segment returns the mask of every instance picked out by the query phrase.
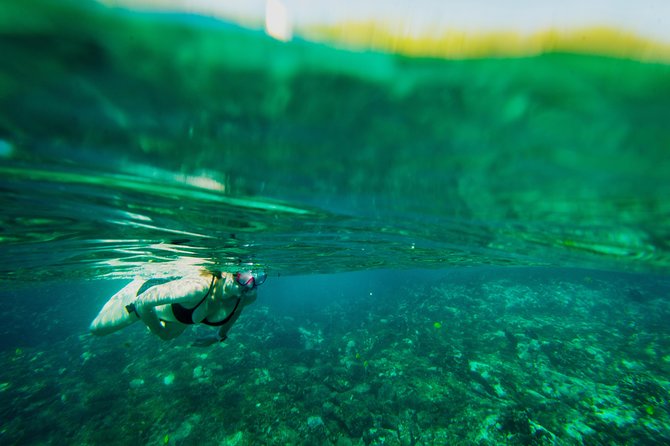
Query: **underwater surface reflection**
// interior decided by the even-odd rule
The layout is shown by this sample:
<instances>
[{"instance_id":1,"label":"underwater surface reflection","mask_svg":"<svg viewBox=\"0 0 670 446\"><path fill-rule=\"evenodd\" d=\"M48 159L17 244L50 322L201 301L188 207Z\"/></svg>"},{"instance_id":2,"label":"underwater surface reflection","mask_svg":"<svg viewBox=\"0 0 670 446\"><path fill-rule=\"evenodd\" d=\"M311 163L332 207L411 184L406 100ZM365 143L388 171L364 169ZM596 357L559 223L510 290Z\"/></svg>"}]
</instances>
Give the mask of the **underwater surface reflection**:
<instances>
[{"instance_id":1,"label":"underwater surface reflection","mask_svg":"<svg viewBox=\"0 0 670 446\"><path fill-rule=\"evenodd\" d=\"M0 102L0 178L2 213L2 278L19 281L37 277L122 277L168 275L188 266L232 267L239 262L269 265L282 274L324 273L373 268L439 268L452 265L565 265L626 271L662 272L668 269L670 135L664 118L670 99L669 64L581 54L549 53L531 57L448 60L377 52L348 51L299 39L284 43L225 22L191 16L132 13L85 4L39 0L28 6L34 20L8 3L0 47L3 54Z\"/></svg>"}]
</instances>

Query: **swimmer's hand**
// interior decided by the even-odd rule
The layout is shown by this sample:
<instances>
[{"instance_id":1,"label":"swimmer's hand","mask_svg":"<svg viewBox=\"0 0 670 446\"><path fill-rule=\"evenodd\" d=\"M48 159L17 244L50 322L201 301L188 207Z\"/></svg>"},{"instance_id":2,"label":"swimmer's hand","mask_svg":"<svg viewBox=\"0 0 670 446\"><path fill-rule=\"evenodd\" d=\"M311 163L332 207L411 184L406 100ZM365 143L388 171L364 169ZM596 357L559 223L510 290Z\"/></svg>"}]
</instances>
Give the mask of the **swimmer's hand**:
<instances>
[{"instance_id":1,"label":"swimmer's hand","mask_svg":"<svg viewBox=\"0 0 670 446\"><path fill-rule=\"evenodd\" d=\"M201 337L197 338L191 345L195 347L207 347L219 342L223 342L227 339L227 335L221 338L217 333L217 335L213 335Z\"/></svg>"}]
</instances>

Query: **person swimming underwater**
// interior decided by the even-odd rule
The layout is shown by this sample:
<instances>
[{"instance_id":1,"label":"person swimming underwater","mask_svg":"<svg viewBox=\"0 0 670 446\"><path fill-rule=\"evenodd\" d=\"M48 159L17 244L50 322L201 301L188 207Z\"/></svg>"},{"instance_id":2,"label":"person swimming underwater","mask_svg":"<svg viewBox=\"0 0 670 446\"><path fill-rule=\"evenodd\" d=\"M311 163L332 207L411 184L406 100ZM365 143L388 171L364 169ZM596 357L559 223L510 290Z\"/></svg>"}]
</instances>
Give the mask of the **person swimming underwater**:
<instances>
[{"instance_id":1,"label":"person swimming underwater","mask_svg":"<svg viewBox=\"0 0 670 446\"><path fill-rule=\"evenodd\" d=\"M204 346L224 341L229 330L239 317L244 308L255 301L257 296L256 287L265 282L267 275L263 272L253 272L249 271L233 273L203 271L198 274L176 278L142 280L137 278L110 298L90 325L90 330L93 335L103 336L120 330L138 321L142 322L155 334L164 340L176 338L190 325L199 324L218 327L217 335L198 339L194 345Z\"/></svg>"}]
</instances>

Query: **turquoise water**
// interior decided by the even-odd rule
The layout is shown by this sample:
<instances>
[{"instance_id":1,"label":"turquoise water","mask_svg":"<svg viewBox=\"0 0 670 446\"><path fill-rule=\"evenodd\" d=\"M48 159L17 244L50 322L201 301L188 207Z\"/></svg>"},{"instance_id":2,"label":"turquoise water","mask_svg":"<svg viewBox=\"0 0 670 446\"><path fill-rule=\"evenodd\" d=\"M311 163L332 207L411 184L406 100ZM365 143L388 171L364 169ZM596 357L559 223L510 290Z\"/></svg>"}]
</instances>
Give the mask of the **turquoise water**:
<instances>
[{"instance_id":1,"label":"turquoise water","mask_svg":"<svg viewBox=\"0 0 670 446\"><path fill-rule=\"evenodd\" d=\"M171 14L142 14L81 3L41 1L0 4L0 277L5 308L0 372L1 442L9 444L646 444L670 439L668 328L670 176L670 65L585 55L547 54L534 57L448 61L342 49L297 39L289 44L216 20ZM107 338L91 339L86 328L104 302L131 278L175 275L202 266L231 271L252 265L267 268L271 277L224 345L206 351L190 347L194 332L165 344L136 327Z\"/></svg>"}]
</instances>

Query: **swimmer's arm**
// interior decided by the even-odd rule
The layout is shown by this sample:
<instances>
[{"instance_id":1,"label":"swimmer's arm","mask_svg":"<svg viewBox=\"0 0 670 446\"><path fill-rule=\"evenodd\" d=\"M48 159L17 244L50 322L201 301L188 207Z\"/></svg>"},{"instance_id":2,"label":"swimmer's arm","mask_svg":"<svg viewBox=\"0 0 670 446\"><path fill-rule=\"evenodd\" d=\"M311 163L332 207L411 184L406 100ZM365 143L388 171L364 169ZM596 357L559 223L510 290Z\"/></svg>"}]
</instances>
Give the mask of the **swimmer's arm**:
<instances>
[{"instance_id":1,"label":"swimmer's arm","mask_svg":"<svg viewBox=\"0 0 670 446\"><path fill-rule=\"evenodd\" d=\"M217 335L219 342L221 342L227 339L227 334L229 330L230 330L237 320L242 312L243 308L239 308L228 322L220 327L218 330Z\"/></svg>"},{"instance_id":2,"label":"swimmer's arm","mask_svg":"<svg viewBox=\"0 0 670 446\"><path fill-rule=\"evenodd\" d=\"M223 342L227 339L227 333L238 317L241 310L237 310L235 315L225 324L218 329L216 334L206 336L202 336L195 340L192 345L198 347L204 347L212 345L216 343Z\"/></svg>"},{"instance_id":3,"label":"swimmer's arm","mask_svg":"<svg viewBox=\"0 0 670 446\"><path fill-rule=\"evenodd\" d=\"M166 340L172 339L178 336L183 331L183 327L174 327L167 324L173 324L169 322L162 323L156 314L155 307L141 306L136 310L142 321L149 329L153 333L160 337L161 339ZM181 328L179 329L173 329L175 328Z\"/></svg>"},{"instance_id":4,"label":"swimmer's arm","mask_svg":"<svg viewBox=\"0 0 670 446\"><path fill-rule=\"evenodd\" d=\"M135 307L139 310L140 307L145 307L152 308L161 305L176 303L193 301L195 299L199 299L207 293L211 281L204 280L201 278L185 278L154 286L138 296L134 303Z\"/></svg>"},{"instance_id":5,"label":"swimmer's arm","mask_svg":"<svg viewBox=\"0 0 670 446\"><path fill-rule=\"evenodd\" d=\"M200 347L206 347L212 345L216 343L223 342L227 339L227 333L230 328L233 324L233 320L220 327L216 334L206 336L202 336L196 339L192 344L193 346Z\"/></svg>"},{"instance_id":6,"label":"swimmer's arm","mask_svg":"<svg viewBox=\"0 0 670 446\"><path fill-rule=\"evenodd\" d=\"M218 334L214 334L216 335L202 336L198 337L194 342L193 340L192 346L199 347L207 347L219 342L222 342L226 340L226 337L221 338Z\"/></svg>"},{"instance_id":7,"label":"swimmer's arm","mask_svg":"<svg viewBox=\"0 0 670 446\"><path fill-rule=\"evenodd\" d=\"M228 322L220 327L217 333L217 336L220 342L226 340L228 332L236 322L245 307L251 304L256 301L257 297L255 290L245 295L243 303L239 307Z\"/></svg>"},{"instance_id":8,"label":"swimmer's arm","mask_svg":"<svg viewBox=\"0 0 670 446\"><path fill-rule=\"evenodd\" d=\"M200 347L208 346L214 344L218 342L224 342L227 338L227 334L230 329L235 323L239 317L242 312L243 308L247 305L254 302L256 299L256 295L255 294L247 296L247 303L239 308L237 310L230 320L219 328L216 335L205 336L197 339L192 345Z\"/></svg>"},{"instance_id":9,"label":"swimmer's arm","mask_svg":"<svg viewBox=\"0 0 670 446\"><path fill-rule=\"evenodd\" d=\"M152 287L150 289L138 296L134 303L128 306L126 310L136 312L143 323L155 334L164 340L172 339L179 335L183 330L175 330L159 320L155 309L157 306L175 303L192 301L207 293L209 286L204 280L196 278L185 278Z\"/></svg>"}]
</instances>

